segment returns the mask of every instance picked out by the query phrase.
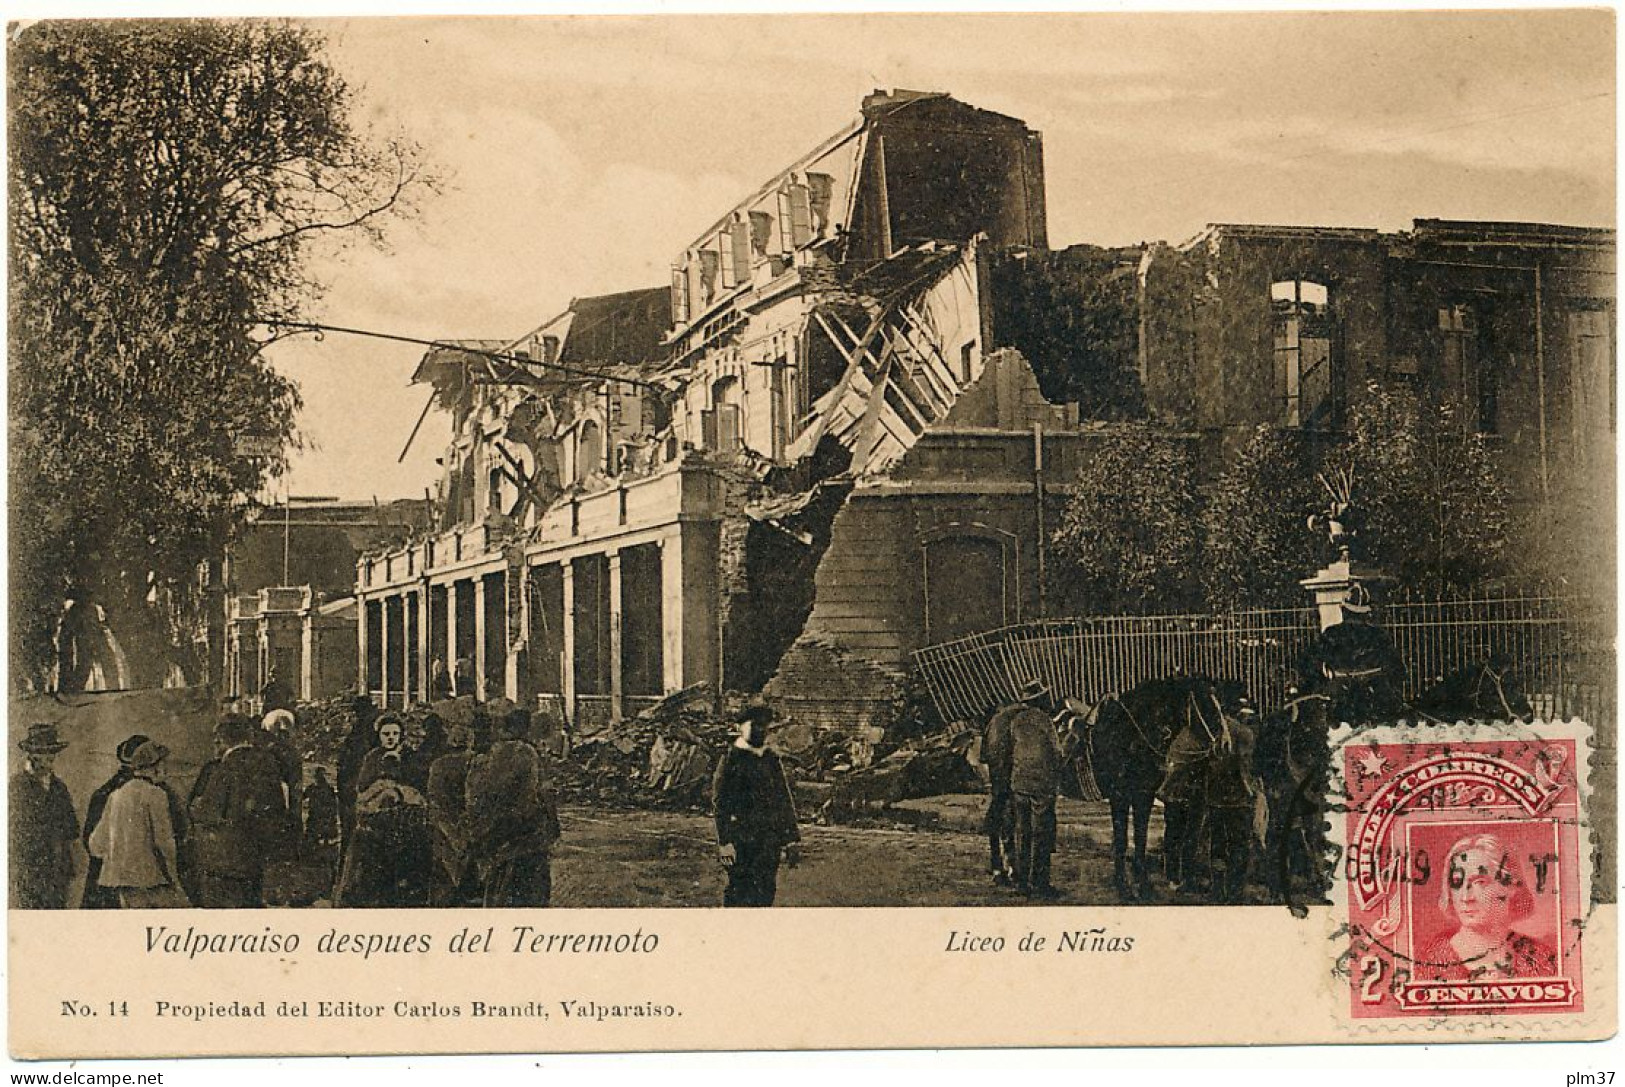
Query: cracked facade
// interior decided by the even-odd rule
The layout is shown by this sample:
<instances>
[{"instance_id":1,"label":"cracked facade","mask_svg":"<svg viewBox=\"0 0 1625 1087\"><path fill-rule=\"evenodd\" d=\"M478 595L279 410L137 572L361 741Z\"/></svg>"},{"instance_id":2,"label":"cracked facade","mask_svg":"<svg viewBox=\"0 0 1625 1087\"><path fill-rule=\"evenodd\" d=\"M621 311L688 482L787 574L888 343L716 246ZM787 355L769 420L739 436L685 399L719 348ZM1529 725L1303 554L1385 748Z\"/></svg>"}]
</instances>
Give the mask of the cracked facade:
<instances>
[{"instance_id":1,"label":"cracked facade","mask_svg":"<svg viewBox=\"0 0 1625 1087\"><path fill-rule=\"evenodd\" d=\"M669 285L574 301L564 312L518 339L448 343L425 354L417 373L454 418L433 530L357 561L359 687L392 706L433 696L439 661L459 691L549 706L586 725L619 718L685 686L759 694L799 719L851 728L885 724L912 649L1044 614L1047 530L1101 420L1150 419L1217 440L1252 425L1330 426L1369 371L1433 383L1495 410L1526 446L1525 417L1542 411L1547 473L1562 425L1611 436L1614 409L1597 405L1613 360L1612 232L1424 222L1411 235L1216 226L1186 246L1048 249L1041 138L1022 122L937 94L875 93L853 124L762 185L674 257ZM1516 341L1498 330L1531 324L1531 291L1519 287L1522 316L1494 317L1490 304L1529 245L1589 268L1544 279L1583 316ZM1563 396L1529 407L1522 351L1571 360Z\"/></svg>"}]
</instances>

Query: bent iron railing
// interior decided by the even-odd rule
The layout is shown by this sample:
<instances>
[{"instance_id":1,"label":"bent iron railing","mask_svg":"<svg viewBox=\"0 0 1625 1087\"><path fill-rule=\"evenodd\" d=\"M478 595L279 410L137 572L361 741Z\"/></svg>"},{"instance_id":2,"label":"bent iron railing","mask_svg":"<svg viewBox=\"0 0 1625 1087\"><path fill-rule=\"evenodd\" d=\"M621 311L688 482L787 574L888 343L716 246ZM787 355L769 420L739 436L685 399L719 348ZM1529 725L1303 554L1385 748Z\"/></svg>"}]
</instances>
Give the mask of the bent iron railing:
<instances>
[{"instance_id":1,"label":"bent iron railing","mask_svg":"<svg viewBox=\"0 0 1625 1087\"><path fill-rule=\"evenodd\" d=\"M944 720L975 720L1012 696L1024 682L1037 677L1058 693L1092 702L1148 679L1180 672L1241 680L1263 713L1281 704L1296 673L1297 661L1319 629L1313 607L1206 615L1114 616L1042 620L1002 628L915 651L913 659ZM1571 597L1501 596L1401 600L1384 605L1375 618L1390 634L1406 666L1405 697L1414 699L1441 678L1482 663L1494 652L1506 656L1538 717L1582 717L1594 723L1614 721L1614 635L1611 619Z\"/></svg>"}]
</instances>

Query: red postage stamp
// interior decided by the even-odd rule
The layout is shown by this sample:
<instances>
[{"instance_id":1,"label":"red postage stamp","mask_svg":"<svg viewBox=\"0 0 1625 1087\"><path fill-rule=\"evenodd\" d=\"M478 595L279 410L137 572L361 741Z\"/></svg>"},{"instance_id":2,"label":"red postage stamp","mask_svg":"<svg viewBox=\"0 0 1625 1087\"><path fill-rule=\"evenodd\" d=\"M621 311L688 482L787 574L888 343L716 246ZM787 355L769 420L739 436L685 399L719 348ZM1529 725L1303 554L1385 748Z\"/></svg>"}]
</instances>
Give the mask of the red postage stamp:
<instances>
[{"instance_id":1,"label":"red postage stamp","mask_svg":"<svg viewBox=\"0 0 1625 1087\"><path fill-rule=\"evenodd\" d=\"M1358 1019L1570 1013L1583 1011L1582 935L1590 898L1590 856L1583 794L1588 763L1587 729L1578 722L1552 724L1395 726L1359 730L1334 745L1334 784L1346 809L1331 816L1343 842L1338 898L1346 897L1349 950L1346 961L1351 1015Z\"/></svg>"}]
</instances>

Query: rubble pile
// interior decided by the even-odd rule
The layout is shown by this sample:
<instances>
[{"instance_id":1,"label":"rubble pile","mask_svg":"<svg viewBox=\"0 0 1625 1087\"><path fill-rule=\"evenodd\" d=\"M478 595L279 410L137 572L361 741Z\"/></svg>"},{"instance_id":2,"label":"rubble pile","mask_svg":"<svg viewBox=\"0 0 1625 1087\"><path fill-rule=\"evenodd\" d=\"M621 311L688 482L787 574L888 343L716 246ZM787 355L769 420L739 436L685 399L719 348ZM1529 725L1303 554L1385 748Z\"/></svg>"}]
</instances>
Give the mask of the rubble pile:
<instances>
[{"instance_id":1,"label":"rubble pile","mask_svg":"<svg viewBox=\"0 0 1625 1087\"><path fill-rule=\"evenodd\" d=\"M832 784L817 816L819 823L845 823L874 814L900 801L947 794L982 791L984 784L977 765L979 740L976 731L965 729L916 738L887 752L877 747L874 760L865 766L837 772L831 776Z\"/></svg>"},{"instance_id":2,"label":"rubble pile","mask_svg":"<svg viewBox=\"0 0 1625 1087\"><path fill-rule=\"evenodd\" d=\"M337 765L340 751L355 721L354 692L345 692L326 700L302 703L296 708L295 721L291 734L292 743L306 766L321 765L331 768Z\"/></svg>"},{"instance_id":3,"label":"rubble pile","mask_svg":"<svg viewBox=\"0 0 1625 1087\"><path fill-rule=\"evenodd\" d=\"M731 713L718 720L710 695L702 683L671 695L631 718L586 734L576 734L567 754L555 768L555 782L563 796L614 806L709 810L711 777L720 757L737 736ZM828 783L871 766L878 744L883 751L881 729L864 729L852 733L796 721L780 721L773 729L771 743L793 783Z\"/></svg>"},{"instance_id":4,"label":"rubble pile","mask_svg":"<svg viewBox=\"0 0 1625 1087\"><path fill-rule=\"evenodd\" d=\"M611 807L709 811L711 778L720 757L737 735L732 713L719 719L706 685L698 684L670 695L623 721L566 736L557 721L544 714L533 715L532 740L548 759L553 783L562 799ZM773 728L771 742L794 786L809 795L822 823L846 822L878 812L902 800L983 789L976 765L976 732L946 730L897 742L877 726L848 730L783 719ZM293 741L306 766L334 766L356 718L351 694L299 706ZM481 711L488 722L514 706L502 699L481 706L467 697L440 701L428 706L448 726L459 722L480 731L485 722L473 720Z\"/></svg>"},{"instance_id":5,"label":"rubble pile","mask_svg":"<svg viewBox=\"0 0 1625 1087\"><path fill-rule=\"evenodd\" d=\"M696 685L668 696L634 716L591 733L575 735L568 754L557 767L555 783L563 796L618 806L697 808L707 805L710 776L718 758L735 735L732 725L716 720L704 684Z\"/></svg>"}]
</instances>

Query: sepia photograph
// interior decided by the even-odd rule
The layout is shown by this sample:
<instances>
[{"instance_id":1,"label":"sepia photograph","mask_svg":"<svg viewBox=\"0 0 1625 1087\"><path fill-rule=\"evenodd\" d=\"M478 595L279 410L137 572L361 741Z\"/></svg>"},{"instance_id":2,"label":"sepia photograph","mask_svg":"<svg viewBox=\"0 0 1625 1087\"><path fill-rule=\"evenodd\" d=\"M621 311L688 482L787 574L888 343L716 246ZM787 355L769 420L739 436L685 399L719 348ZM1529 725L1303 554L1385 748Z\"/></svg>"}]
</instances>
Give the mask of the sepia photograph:
<instances>
[{"instance_id":1,"label":"sepia photograph","mask_svg":"<svg viewBox=\"0 0 1625 1087\"><path fill-rule=\"evenodd\" d=\"M269 955L295 973L301 960L274 927L355 933L368 956L438 955L464 925L514 956L558 949L545 907L607 955L655 953L659 925L754 926L733 908L769 908L810 932L931 924L931 955L999 954L1037 924L1060 932L1049 950L1107 960L1171 955L1157 926L1279 924L1328 1009L1282 1030L1326 1042L1374 1025L1520 1038L1612 1034L1617 870L1615 16L1609 8L1476 11L104 19L13 22L8 29L9 943L15 1031L19 976L61 961L18 935L69 931L151 962ZM29 1034L29 1055L97 1055L104 1043ZM782 1045L853 1045L868 1037L834 1020ZM712 1047L674 1022L667 1048ZM648 1001L642 1016L681 1018L683 1004Z\"/></svg>"}]
</instances>

